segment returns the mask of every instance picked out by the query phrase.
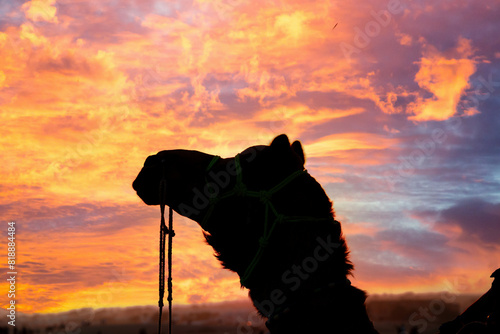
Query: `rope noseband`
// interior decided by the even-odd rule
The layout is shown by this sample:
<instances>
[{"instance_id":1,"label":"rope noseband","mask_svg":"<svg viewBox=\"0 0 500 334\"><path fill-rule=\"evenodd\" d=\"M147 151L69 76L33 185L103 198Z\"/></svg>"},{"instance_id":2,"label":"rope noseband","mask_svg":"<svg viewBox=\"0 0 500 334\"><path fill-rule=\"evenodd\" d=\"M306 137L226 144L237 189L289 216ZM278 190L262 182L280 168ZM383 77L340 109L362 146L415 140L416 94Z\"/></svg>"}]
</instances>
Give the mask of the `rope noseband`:
<instances>
[{"instance_id":1,"label":"rope noseband","mask_svg":"<svg viewBox=\"0 0 500 334\"><path fill-rule=\"evenodd\" d=\"M165 243L166 235L169 234L168 243L168 282L167 280L168 296L167 298L169 306L169 329L168 333L171 334L172 330L172 239L175 235L173 228L173 211L171 207L169 209L169 224L168 229L165 223L166 187L166 178L164 161L162 161L162 177L160 182L159 193L161 217L160 228L160 242L159 247L160 251L159 260L159 303L158 301L159 311L158 334L161 334L162 310L164 305L163 301L165 289Z\"/></svg>"},{"instance_id":2,"label":"rope noseband","mask_svg":"<svg viewBox=\"0 0 500 334\"><path fill-rule=\"evenodd\" d=\"M234 196L245 197L258 198L265 208L264 221L264 226L263 235L258 239L259 247L256 253L244 272L240 277L240 282L242 286L246 285L263 255L264 251L275 228L279 224L284 222L327 221L331 221L338 224L331 216L323 218L298 216L287 216L279 213L272 202L272 196L298 177L309 173L304 169L295 171L275 186L268 190L254 191L249 190L243 182L242 170L239 153L234 159L236 170L236 183L233 189L221 195L210 198L210 206L200 225L205 229L217 203L224 199ZM208 173L220 157L215 156L212 160L207 168ZM274 215L274 220L270 221L270 214Z\"/></svg>"}]
</instances>

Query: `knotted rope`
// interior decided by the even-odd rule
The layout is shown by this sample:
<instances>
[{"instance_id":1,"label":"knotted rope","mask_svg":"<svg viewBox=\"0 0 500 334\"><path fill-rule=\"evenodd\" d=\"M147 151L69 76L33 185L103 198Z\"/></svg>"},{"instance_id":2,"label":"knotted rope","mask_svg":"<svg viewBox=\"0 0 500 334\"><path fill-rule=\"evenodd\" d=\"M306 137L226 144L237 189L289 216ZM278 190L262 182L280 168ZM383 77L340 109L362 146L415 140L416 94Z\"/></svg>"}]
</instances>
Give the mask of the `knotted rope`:
<instances>
[{"instance_id":1,"label":"knotted rope","mask_svg":"<svg viewBox=\"0 0 500 334\"><path fill-rule=\"evenodd\" d=\"M160 234L160 242L159 247L160 251L159 260L159 303L158 301L159 311L158 334L161 334L162 311L164 305L163 301L165 289L165 245L166 235L169 234L168 243L168 282L167 280L168 295L167 299L169 304L169 329L168 333L172 334L172 239L175 235L173 228L173 211L171 207L169 209L169 224L168 229L165 223L166 187L166 180L164 166L162 163L162 177L159 188L160 209L161 213Z\"/></svg>"}]
</instances>

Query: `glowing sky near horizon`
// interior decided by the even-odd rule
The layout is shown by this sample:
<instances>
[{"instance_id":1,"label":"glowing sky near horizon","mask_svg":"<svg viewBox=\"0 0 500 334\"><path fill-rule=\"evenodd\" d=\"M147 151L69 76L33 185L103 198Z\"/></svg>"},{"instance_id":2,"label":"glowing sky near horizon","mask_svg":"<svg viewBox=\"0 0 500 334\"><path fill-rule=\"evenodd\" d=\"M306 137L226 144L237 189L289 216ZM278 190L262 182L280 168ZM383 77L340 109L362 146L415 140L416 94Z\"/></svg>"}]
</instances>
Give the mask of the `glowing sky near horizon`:
<instances>
[{"instance_id":1,"label":"glowing sky near horizon","mask_svg":"<svg viewBox=\"0 0 500 334\"><path fill-rule=\"evenodd\" d=\"M280 132L302 142L307 157L306 168L323 186L332 200L347 239L355 267L353 284L371 293L450 291L481 293L489 289L491 272L500 266L500 40L499 1L306 1L204 0L169 2L156 0L102 1L31 0L0 3L0 122L2 155L0 193L0 214L5 236L8 220L17 222L18 262L18 307L24 312L55 312L84 307L114 307L157 303L158 208L144 205L130 186L147 156L160 150L186 148L229 157L252 145L267 144ZM196 224L177 215L174 255L175 302L200 303L246 298L236 275L221 268ZM1 242L0 254L6 254L6 242ZM3 308L8 296L2 292L0 299ZM1 279L0 290L7 291L7 284ZM3 260L0 272L7 272Z\"/></svg>"}]
</instances>

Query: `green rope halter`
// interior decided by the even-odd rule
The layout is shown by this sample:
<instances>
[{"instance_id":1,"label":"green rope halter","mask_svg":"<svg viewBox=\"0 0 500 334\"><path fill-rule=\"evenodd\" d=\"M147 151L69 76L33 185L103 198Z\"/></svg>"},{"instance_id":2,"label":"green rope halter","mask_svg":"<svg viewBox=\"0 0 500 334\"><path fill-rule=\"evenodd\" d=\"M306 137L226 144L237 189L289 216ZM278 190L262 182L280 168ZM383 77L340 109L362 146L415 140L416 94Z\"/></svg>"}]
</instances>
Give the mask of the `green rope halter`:
<instances>
[{"instance_id":1,"label":"green rope halter","mask_svg":"<svg viewBox=\"0 0 500 334\"><path fill-rule=\"evenodd\" d=\"M242 180L242 171L239 154L234 157L236 172L236 184L231 190L219 196L210 197L210 205L200 225L204 228L211 216L217 203L225 199L233 196L258 198L265 208L265 215L263 235L258 239L259 247L254 257L246 269L244 273L240 278L241 285L245 286L262 256L272 234L278 224L285 222L323 221L335 221L333 217L321 218L298 216L286 216L278 212L272 202L272 196L283 188L299 176L304 174L308 174L307 170L298 170L292 173L277 185L268 190L255 191L249 190ZM206 172L208 173L215 164L221 157L215 156L207 167ZM270 213L274 215L274 220L270 221Z\"/></svg>"}]
</instances>

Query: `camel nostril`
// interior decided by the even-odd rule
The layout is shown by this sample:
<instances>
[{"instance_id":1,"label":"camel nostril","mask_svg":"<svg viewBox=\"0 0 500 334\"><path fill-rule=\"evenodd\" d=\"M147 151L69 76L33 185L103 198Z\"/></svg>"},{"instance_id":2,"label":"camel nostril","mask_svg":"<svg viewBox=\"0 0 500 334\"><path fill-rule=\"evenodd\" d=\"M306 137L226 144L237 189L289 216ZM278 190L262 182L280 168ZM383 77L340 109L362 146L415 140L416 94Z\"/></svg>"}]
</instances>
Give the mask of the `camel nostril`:
<instances>
[{"instance_id":1,"label":"camel nostril","mask_svg":"<svg viewBox=\"0 0 500 334\"><path fill-rule=\"evenodd\" d=\"M147 185L147 181L144 176L144 172L145 171L141 170L135 179L132 184L133 189L137 192L143 191L146 185Z\"/></svg>"},{"instance_id":2,"label":"camel nostril","mask_svg":"<svg viewBox=\"0 0 500 334\"><path fill-rule=\"evenodd\" d=\"M140 185L139 177L138 177L133 181L132 186L133 188L136 192L139 191Z\"/></svg>"}]
</instances>

